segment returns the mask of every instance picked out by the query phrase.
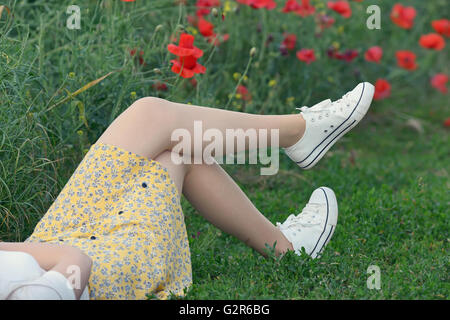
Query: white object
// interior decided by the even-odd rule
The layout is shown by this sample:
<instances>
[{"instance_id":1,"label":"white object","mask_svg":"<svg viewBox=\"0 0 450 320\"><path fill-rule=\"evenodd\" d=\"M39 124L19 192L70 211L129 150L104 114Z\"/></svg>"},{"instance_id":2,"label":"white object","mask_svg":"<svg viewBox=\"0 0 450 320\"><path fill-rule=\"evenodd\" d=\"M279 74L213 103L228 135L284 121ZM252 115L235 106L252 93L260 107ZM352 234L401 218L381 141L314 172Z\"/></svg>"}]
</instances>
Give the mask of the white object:
<instances>
[{"instance_id":1,"label":"white object","mask_svg":"<svg viewBox=\"0 0 450 320\"><path fill-rule=\"evenodd\" d=\"M306 124L305 132L301 139L294 145L284 149L287 155L303 169L310 169L319 161L335 142L359 123L369 109L374 93L374 86L367 82L359 84L351 91L346 94L340 99L334 102L328 99L321 102L309 108L305 107L299 108Z\"/></svg>"},{"instance_id":2,"label":"white object","mask_svg":"<svg viewBox=\"0 0 450 320\"><path fill-rule=\"evenodd\" d=\"M60 273L55 271L46 271L42 269L34 258L28 253L13 251L6 251L0 250L0 300L75 300L75 295L74 291L70 286L68 279ZM89 300L88 290L86 287L79 300Z\"/></svg>"},{"instance_id":3,"label":"white object","mask_svg":"<svg viewBox=\"0 0 450 320\"><path fill-rule=\"evenodd\" d=\"M296 254L300 255L302 247L304 248L306 253L314 259L319 255L330 240L335 230L338 216L338 204L334 193L330 188L324 187L320 187L313 192L307 204L300 214L296 216L292 214L288 217L284 223L277 222L277 226L285 236L292 244Z\"/></svg>"}]
</instances>

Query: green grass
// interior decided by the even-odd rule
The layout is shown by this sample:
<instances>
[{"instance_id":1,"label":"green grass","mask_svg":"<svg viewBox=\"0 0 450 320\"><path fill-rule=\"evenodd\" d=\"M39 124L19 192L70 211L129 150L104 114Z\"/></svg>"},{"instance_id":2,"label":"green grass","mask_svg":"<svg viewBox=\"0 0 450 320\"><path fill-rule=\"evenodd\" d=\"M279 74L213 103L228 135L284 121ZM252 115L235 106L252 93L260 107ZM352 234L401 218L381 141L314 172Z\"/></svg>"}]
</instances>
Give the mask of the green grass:
<instances>
[{"instance_id":1,"label":"green grass","mask_svg":"<svg viewBox=\"0 0 450 320\"><path fill-rule=\"evenodd\" d=\"M365 120L347 136L339 141L313 171L303 172L281 154L280 174L273 176L259 176L259 166L225 166L226 170L234 177L259 209L273 222L282 221L290 214L300 212L314 188L325 185L335 190L339 202L340 216L335 235L319 261L289 254L281 260L273 258L265 259L232 237L222 233L203 219L183 200L192 255L194 284L185 298L278 298L282 299L351 298L387 299L447 299L449 295L448 245L449 189L449 131L441 125L448 115L448 98L429 86L429 77L439 72L449 74L448 47L438 52L423 49L418 44L419 35L432 32L430 21L441 18L448 6L445 0L427 1L414 0L401 2L415 7L419 12L412 30L404 30L390 23L389 12L395 1L380 1L382 12L382 30L368 31L365 26L367 3L350 1L354 13L350 19L344 19L325 9L325 1L311 1L336 19L336 24L317 38L314 34L314 19L240 6L239 10L226 13L226 18L207 16L216 26L216 32L229 34L231 39L217 47L212 46L197 33L195 43L205 54L199 61L207 67L206 74L197 76L197 87L170 72L170 55L166 48L172 36L184 31L196 33L187 22L187 15L195 12L194 1L188 1L188 6L175 6L172 0L139 1L135 3L123 3L119 1L80 1L82 30L67 30L65 10L73 1L39 0L8 0L4 3L12 10L13 17L4 11L0 20L0 240L23 242L58 194L87 150L114 118L138 97L158 96L175 101L264 114L292 113L295 106L309 105L329 97L335 100L358 82L386 78L392 85L392 94L388 99L375 102ZM295 58L295 51L283 57L278 48L284 32L295 33L298 38L297 48L315 48L318 60L307 66ZM325 50L334 43L339 43L341 49L359 49L360 55L352 64L328 59ZM395 50L412 50L417 54L418 70L411 72L396 67ZM368 265L378 265L381 271L381 290L369 290L366 285ZM367 63L362 53L372 45L381 45L385 51L382 64ZM252 101L247 103L232 95L239 81L252 93ZM105 79L77 96L66 98L88 83L109 73L114 72ZM140 65L128 53L133 47L143 51L144 65ZM151 85L160 81L167 84L168 92L155 91ZM412 118L419 123L419 129L407 124ZM253 46L258 50L251 60L249 52Z\"/></svg>"}]
</instances>

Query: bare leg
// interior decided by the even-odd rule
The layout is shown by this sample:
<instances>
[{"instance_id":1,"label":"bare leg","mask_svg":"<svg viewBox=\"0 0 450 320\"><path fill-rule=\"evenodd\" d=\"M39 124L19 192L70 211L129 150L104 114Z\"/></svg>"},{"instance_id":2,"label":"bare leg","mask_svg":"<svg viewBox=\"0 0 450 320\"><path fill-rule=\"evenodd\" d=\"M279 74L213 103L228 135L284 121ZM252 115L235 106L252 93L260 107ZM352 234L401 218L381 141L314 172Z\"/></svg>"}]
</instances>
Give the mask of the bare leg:
<instances>
[{"instance_id":1,"label":"bare leg","mask_svg":"<svg viewBox=\"0 0 450 320\"><path fill-rule=\"evenodd\" d=\"M217 164L208 165L204 164L178 165L172 164L170 152L165 151L155 159L168 169L172 179L188 200L204 218L223 231L236 237L265 256L265 244L272 246L276 242L275 253L279 255L289 250L293 250L292 244L287 240L280 230L273 225L267 218L262 215L245 194L226 172Z\"/></svg>"},{"instance_id":2,"label":"bare leg","mask_svg":"<svg viewBox=\"0 0 450 320\"><path fill-rule=\"evenodd\" d=\"M279 129L279 147L287 147L292 145L300 139L305 129L305 122L302 116L298 114L284 115L257 115L218 109L175 103L159 98L148 97L138 100L116 119L98 140L99 142L116 144L117 146L127 148L131 151L148 157L153 158L165 150L171 150L176 142L171 142L171 135L174 130L182 128L188 130L192 137L194 137L194 121L202 121L203 131L212 128L219 130L225 139L227 129L254 129L258 132L262 129ZM248 140L243 149L248 149ZM270 145L269 138L266 145ZM210 142L205 142L203 147ZM242 151L236 148L236 152Z\"/></svg>"},{"instance_id":3,"label":"bare leg","mask_svg":"<svg viewBox=\"0 0 450 320\"><path fill-rule=\"evenodd\" d=\"M279 129L280 147L286 147L292 145L303 135L305 124L303 118L299 115L255 115L210 108L173 103L159 98L143 98L133 104L115 120L99 139L98 142L111 144L155 160L167 167L178 189L183 191L186 197L201 214L212 223L226 232L235 236L259 252L264 254L265 244L272 246L276 242L276 253L280 254L293 249L291 244L275 226L259 212L242 191L218 164L209 165L205 164L193 165L185 164L177 165L172 162L170 151L174 144L169 140L174 129L185 128L194 136L194 120L202 121L204 130L214 128L225 134L225 129ZM243 148L249 148L247 144Z\"/></svg>"},{"instance_id":4,"label":"bare leg","mask_svg":"<svg viewBox=\"0 0 450 320\"><path fill-rule=\"evenodd\" d=\"M77 248L60 244L57 245L44 243L10 243L0 242L0 250L11 251L18 251L30 254L37 261L41 268L47 271L57 271L69 279L73 276L71 272L68 271L70 266L78 266L80 269L80 288L74 288L75 298L79 299L87 285L91 270L92 260L85 254Z\"/></svg>"},{"instance_id":5,"label":"bare leg","mask_svg":"<svg viewBox=\"0 0 450 320\"><path fill-rule=\"evenodd\" d=\"M200 214L213 224L222 230L236 237L265 256L265 245L267 244L272 247L276 241L275 251L277 255L281 254L288 250L293 250L292 244L286 239L282 232L269 221L253 204L239 187L227 173L217 164L208 165L204 164L192 164L186 176L183 187L183 193L188 200L197 210Z\"/></svg>"}]
</instances>

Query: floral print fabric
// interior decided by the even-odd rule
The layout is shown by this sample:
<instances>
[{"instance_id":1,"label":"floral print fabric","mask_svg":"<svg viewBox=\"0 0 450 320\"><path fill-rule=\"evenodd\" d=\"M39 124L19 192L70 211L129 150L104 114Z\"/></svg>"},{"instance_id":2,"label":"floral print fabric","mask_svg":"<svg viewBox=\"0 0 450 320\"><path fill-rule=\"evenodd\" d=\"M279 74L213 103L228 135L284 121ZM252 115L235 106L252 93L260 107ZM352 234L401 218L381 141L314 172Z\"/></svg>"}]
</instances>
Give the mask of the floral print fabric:
<instances>
[{"instance_id":1,"label":"floral print fabric","mask_svg":"<svg viewBox=\"0 0 450 320\"><path fill-rule=\"evenodd\" d=\"M26 241L33 242L63 243L80 249L92 258L93 265L88 285L91 299L145 299L147 294L162 299L167 299L171 293L183 296L183 290L192 284L191 262L188 240L178 191L167 170L160 163L109 144L97 143L92 146L44 217L37 225L33 233Z\"/></svg>"}]
</instances>

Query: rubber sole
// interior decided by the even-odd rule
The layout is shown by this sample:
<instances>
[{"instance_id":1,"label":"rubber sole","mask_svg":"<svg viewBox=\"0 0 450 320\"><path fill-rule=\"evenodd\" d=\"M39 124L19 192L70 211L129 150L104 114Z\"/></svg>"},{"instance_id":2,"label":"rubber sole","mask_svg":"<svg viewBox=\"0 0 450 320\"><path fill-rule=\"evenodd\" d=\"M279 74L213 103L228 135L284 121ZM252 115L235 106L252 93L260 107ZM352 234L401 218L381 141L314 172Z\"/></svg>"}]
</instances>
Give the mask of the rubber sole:
<instances>
[{"instance_id":1,"label":"rubber sole","mask_svg":"<svg viewBox=\"0 0 450 320\"><path fill-rule=\"evenodd\" d=\"M329 242L334 233L336 227L338 216L338 206L335 194L330 188L324 187L320 187L324 194L327 204L327 215L325 224L324 229L319 238L315 246L311 252L310 255L313 259L317 258L321 253L323 249Z\"/></svg>"}]
</instances>

